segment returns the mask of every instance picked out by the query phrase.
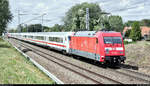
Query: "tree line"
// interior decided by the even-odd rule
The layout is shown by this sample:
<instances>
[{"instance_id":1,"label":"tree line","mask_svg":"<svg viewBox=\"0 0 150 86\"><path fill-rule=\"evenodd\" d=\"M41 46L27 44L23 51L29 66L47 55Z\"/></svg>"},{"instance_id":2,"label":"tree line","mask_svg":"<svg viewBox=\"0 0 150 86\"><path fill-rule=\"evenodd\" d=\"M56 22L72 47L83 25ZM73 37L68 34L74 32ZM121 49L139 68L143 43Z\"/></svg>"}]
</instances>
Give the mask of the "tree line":
<instances>
[{"instance_id":1,"label":"tree line","mask_svg":"<svg viewBox=\"0 0 150 86\"><path fill-rule=\"evenodd\" d=\"M129 21L124 24L124 26L130 27L130 25L131 27L134 22L138 22L140 26L146 26L150 27L150 19L144 19L140 21Z\"/></svg>"}]
</instances>

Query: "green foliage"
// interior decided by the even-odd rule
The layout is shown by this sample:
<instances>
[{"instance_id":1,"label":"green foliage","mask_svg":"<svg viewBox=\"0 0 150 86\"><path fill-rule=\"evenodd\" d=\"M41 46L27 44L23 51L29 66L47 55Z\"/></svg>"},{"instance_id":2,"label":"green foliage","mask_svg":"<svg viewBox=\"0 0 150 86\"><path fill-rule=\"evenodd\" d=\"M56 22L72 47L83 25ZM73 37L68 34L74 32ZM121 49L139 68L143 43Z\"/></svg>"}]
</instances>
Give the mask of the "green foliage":
<instances>
[{"instance_id":1,"label":"green foliage","mask_svg":"<svg viewBox=\"0 0 150 86\"><path fill-rule=\"evenodd\" d=\"M132 29L127 30L125 33L125 37L128 38L130 36L131 30Z\"/></svg>"},{"instance_id":2,"label":"green foliage","mask_svg":"<svg viewBox=\"0 0 150 86\"><path fill-rule=\"evenodd\" d=\"M137 42L135 41L131 42L125 41L124 42L125 45L130 44L135 44Z\"/></svg>"},{"instance_id":3,"label":"green foliage","mask_svg":"<svg viewBox=\"0 0 150 86\"><path fill-rule=\"evenodd\" d=\"M121 32L123 31L123 22L121 16L110 16L109 18L109 22L111 30Z\"/></svg>"},{"instance_id":4,"label":"green foliage","mask_svg":"<svg viewBox=\"0 0 150 86\"><path fill-rule=\"evenodd\" d=\"M9 33L17 33L17 30L15 29L11 29L10 31L9 29Z\"/></svg>"},{"instance_id":5,"label":"green foliage","mask_svg":"<svg viewBox=\"0 0 150 86\"><path fill-rule=\"evenodd\" d=\"M0 0L0 35L4 32L6 27L7 27L7 25L10 21L12 19L12 15L9 9L9 4L8 0Z\"/></svg>"},{"instance_id":6,"label":"green foliage","mask_svg":"<svg viewBox=\"0 0 150 86\"><path fill-rule=\"evenodd\" d=\"M134 22L132 26L131 33L130 34L130 38L134 41L140 40L141 38L141 31L139 22Z\"/></svg>"},{"instance_id":7,"label":"green foliage","mask_svg":"<svg viewBox=\"0 0 150 86\"><path fill-rule=\"evenodd\" d=\"M51 27L50 31L55 32L59 32L63 31L63 27L64 29L63 25L56 24L52 27Z\"/></svg>"},{"instance_id":8,"label":"green foliage","mask_svg":"<svg viewBox=\"0 0 150 86\"><path fill-rule=\"evenodd\" d=\"M93 30L97 30L99 26L100 27L102 28L103 22L101 21L104 21L102 17L103 14L101 9L100 8L98 4L94 3L81 3L83 4L78 4L74 6L70 9L69 10L66 14L67 15L63 18L65 31L71 31L69 30L73 31L84 30L86 29L86 21L85 23L86 19L86 8L89 8L89 13L90 17L89 15L90 19L89 22L89 26L91 31Z\"/></svg>"},{"instance_id":9,"label":"green foliage","mask_svg":"<svg viewBox=\"0 0 150 86\"><path fill-rule=\"evenodd\" d=\"M40 24L32 24L28 26L20 26L21 30L21 32L42 32L42 25ZM8 32L18 32L18 30L14 31L15 30L11 30ZM43 27L43 29L44 29L44 28ZM20 31L19 30L19 32L20 32Z\"/></svg>"},{"instance_id":10,"label":"green foliage","mask_svg":"<svg viewBox=\"0 0 150 86\"><path fill-rule=\"evenodd\" d=\"M128 26L126 27L133 26L131 25L135 22L139 22L140 26L150 26L150 19L144 19L140 21L129 21L124 24L124 26Z\"/></svg>"},{"instance_id":11,"label":"green foliage","mask_svg":"<svg viewBox=\"0 0 150 86\"><path fill-rule=\"evenodd\" d=\"M44 32L50 32L50 29L52 28L46 27L48 26L43 26Z\"/></svg>"},{"instance_id":12,"label":"green foliage","mask_svg":"<svg viewBox=\"0 0 150 86\"><path fill-rule=\"evenodd\" d=\"M28 32L42 32L42 25L40 24L34 24L30 25L28 27L27 26Z\"/></svg>"},{"instance_id":13,"label":"green foliage","mask_svg":"<svg viewBox=\"0 0 150 86\"><path fill-rule=\"evenodd\" d=\"M128 27L132 26L133 23L137 21L129 21L127 22L123 25Z\"/></svg>"},{"instance_id":14,"label":"green foliage","mask_svg":"<svg viewBox=\"0 0 150 86\"><path fill-rule=\"evenodd\" d=\"M143 19L140 23L141 26L150 26L150 19Z\"/></svg>"},{"instance_id":15,"label":"green foliage","mask_svg":"<svg viewBox=\"0 0 150 86\"><path fill-rule=\"evenodd\" d=\"M42 32L42 26L45 33L46 32L60 32L64 30L63 28L65 27L62 25L56 24L52 27L43 26L40 24L32 24L28 26L20 26L21 30L21 32ZM18 32L18 30L17 30L12 29L8 31L10 32L14 33L12 32Z\"/></svg>"}]
</instances>

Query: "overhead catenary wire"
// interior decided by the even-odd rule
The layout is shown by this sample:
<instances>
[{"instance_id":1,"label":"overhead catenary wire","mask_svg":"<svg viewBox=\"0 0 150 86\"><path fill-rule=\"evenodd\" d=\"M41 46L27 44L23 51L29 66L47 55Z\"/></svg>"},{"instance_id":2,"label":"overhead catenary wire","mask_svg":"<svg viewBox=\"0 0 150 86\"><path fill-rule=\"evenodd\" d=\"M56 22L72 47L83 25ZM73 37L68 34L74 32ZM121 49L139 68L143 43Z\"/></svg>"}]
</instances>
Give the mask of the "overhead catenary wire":
<instances>
[{"instance_id":1,"label":"overhead catenary wire","mask_svg":"<svg viewBox=\"0 0 150 86\"><path fill-rule=\"evenodd\" d=\"M118 12L125 11L131 9L133 9L139 7L139 4L142 4L143 1L140 1L133 3L134 6L120 9L119 9L111 11L112 12ZM41 17L43 16L40 16L36 17L35 17L29 20L22 23L20 24L25 24L37 19L38 21L38 19L36 18ZM135 15L125 14L127 15L122 15L125 16L133 16ZM44 20L44 19L42 20L48 22L53 21L51 20ZM149 3L145 3L144 1L144 4L148 6ZM149 16L149 14L145 15L144 16ZM136 15L138 16L142 16L143 15ZM34 13L33 16L35 14L36 15L38 14ZM93 14L95 13L91 13L89 14ZM47 13L49 13L48 11ZM130 3L130 5L131 5L131 4ZM63 17L63 16L62 15L62 17ZM57 16L57 18L58 18L58 17ZM39 18L39 20L40 20L40 19Z\"/></svg>"}]
</instances>

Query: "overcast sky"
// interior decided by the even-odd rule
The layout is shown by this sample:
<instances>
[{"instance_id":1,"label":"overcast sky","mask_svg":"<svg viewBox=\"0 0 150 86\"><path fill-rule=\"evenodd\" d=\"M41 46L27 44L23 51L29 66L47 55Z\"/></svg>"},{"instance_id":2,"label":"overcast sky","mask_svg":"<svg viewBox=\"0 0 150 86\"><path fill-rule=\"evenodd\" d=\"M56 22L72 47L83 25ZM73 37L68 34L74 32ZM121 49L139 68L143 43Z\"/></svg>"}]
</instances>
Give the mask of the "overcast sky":
<instances>
[{"instance_id":1,"label":"overcast sky","mask_svg":"<svg viewBox=\"0 0 150 86\"><path fill-rule=\"evenodd\" d=\"M17 27L18 23L18 11L19 9L21 14L26 14L28 15L24 15L20 16L21 21L20 22L22 23L27 21L33 18L43 14L43 13L47 13L46 14L44 17L44 19L47 19L52 21L44 21L43 24L47 26L52 26L55 24L62 24L62 22L61 20L64 15L65 17L65 14L70 8L76 4L82 3L85 2L93 3L97 2L103 11L111 13L113 15L117 15L122 16L124 22L128 21L129 20L137 20L146 19L150 19L150 0L9 0L10 6L11 11L14 17L12 21L9 25L8 28L13 28ZM31 24L42 23L41 18L40 16L39 19L40 20L35 20L27 23L27 24Z\"/></svg>"}]
</instances>

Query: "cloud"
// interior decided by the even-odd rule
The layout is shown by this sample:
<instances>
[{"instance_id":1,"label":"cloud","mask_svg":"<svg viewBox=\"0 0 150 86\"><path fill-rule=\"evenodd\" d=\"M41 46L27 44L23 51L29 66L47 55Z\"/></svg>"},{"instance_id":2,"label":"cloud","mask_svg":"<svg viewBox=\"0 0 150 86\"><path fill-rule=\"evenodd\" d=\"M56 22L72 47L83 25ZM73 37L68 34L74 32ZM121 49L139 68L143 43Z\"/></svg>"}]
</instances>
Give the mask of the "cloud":
<instances>
[{"instance_id":1,"label":"cloud","mask_svg":"<svg viewBox=\"0 0 150 86\"><path fill-rule=\"evenodd\" d=\"M13 15L17 15L17 10L20 9L23 14L26 10L27 12L24 13L31 14L29 15L23 16L21 16L21 22L23 22L31 19L34 17L38 16L38 15L30 15L32 14L36 13L39 14L47 13L48 14L44 16L44 18L53 20L50 22L45 23L46 25L51 26L52 26L57 23L61 24L61 17L65 15L65 14L70 8L76 4L79 4L85 2L93 3L97 3L100 5L101 9L105 11L105 12L109 12L114 15L118 15L122 16L122 17L124 21L131 20L136 20L144 18L149 18L150 20L150 12L148 11L150 8L150 4L149 0L64 0L66 1L62 0L9 0L10 2L10 7L13 14ZM11 26L16 26L18 21L17 16L14 17L12 24L9 25ZM35 23L39 22L40 23L42 21L33 21L29 23ZM139 16L141 15L146 15L144 16ZM133 16L134 15L136 16Z\"/></svg>"},{"instance_id":2,"label":"cloud","mask_svg":"<svg viewBox=\"0 0 150 86\"><path fill-rule=\"evenodd\" d=\"M33 5L30 3L20 2L19 4L20 6L24 6L27 7Z\"/></svg>"}]
</instances>

